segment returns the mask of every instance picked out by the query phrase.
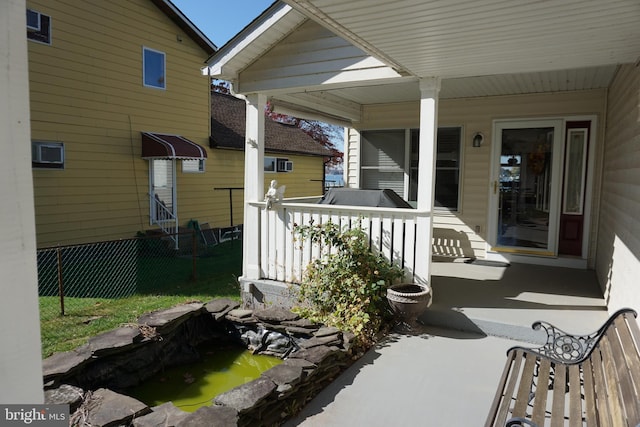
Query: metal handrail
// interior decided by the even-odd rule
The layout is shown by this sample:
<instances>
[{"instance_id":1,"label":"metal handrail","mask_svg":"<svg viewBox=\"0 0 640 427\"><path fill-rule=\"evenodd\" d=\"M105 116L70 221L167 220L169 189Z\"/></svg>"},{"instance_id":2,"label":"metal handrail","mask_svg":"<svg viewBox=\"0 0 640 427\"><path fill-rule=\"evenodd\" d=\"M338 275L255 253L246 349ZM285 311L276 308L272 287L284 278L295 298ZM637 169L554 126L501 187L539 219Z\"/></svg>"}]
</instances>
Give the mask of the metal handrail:
<instances>
[{"instance_id":1,"label":"metal handrail","mask_svg":"<svg viewBox=\"0 0 640 427\"><path fill-rule=\"evenodd\" d=\"M157 224L166 235L174 242L176 251L178 248L178 239L177 235L178 229L178 223L176 215L161 201L154 196L150 198L153 214L152 223Z\"/></svg>"}]
</instances>

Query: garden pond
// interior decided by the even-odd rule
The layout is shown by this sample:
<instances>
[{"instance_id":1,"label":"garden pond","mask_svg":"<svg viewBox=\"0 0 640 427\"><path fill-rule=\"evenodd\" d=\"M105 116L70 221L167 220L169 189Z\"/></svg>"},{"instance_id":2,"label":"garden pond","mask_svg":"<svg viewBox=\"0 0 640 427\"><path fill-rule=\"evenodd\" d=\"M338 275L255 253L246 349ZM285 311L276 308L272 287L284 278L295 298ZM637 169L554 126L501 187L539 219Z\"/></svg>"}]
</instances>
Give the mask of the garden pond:
<instances>
[{"instance_id":1,"label":"garden pond","mask_svg":"<svg viewBox=\"0 0 640 427\"><path fill-rule=\"evenodd\" d=\"M210 406L214 398L218 395L260 377L262 373L273 367L282 363L281 359L275 357L257 354L253 354L245 348L234 346L226 346L220 349L220 345L209 343L199 348L202 359L192 364L170 368L128 391L127 394L151 406L155 406L171 401L177 407L186 412L193 412L203 406Z\"/></svg>"}]
</instances>

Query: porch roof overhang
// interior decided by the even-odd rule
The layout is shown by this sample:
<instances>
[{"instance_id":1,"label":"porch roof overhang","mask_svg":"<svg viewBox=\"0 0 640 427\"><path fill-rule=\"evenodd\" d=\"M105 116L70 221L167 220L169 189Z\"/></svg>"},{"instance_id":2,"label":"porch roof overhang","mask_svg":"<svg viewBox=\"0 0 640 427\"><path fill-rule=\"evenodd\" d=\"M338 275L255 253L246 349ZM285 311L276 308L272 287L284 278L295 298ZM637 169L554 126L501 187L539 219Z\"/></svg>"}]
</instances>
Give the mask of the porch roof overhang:
<instances>
[{"instance_id":1,"label":"porch roof overhang","mask_svg":"<svg viewBox=\"0 0 640 427\"><path fill-rule=\"evenodd\" d=\"M202 146L179 135L166 134L146 132L142 132L142 159L172 159L195 160L202 160L207 158L207 152Z\"/></svg>"},{"instance_id":2,"label":"porch roof overhang","mask_svg":"<svg viewBox=\"0 0 640 427\"><path fill-rule=\"evenodd\" d=\"M284 0L275 3L212 57L203 72L215 77L232 81L239 93L265 93L275 109L344 124L357 122L363 105L415 101L420 99L419 80L436 76L441 79L440 99L447 99L608 88L619 64L638 62L640 55L640 4L637 0L550 0L542 3L519 0L499 0L491 2L437 0L429 2L414 0L391 2L384 0L356 0L345 2L330 0ZM337 64L333 75L322 75L311 65L306 72L301 64L293 64L299 74L258 79L252 67L263 58L271 56L270 65L279 66L296 53L295 48L285 49L295 34L308 26L309 22L328 30L368 56L370 60L336 61L337 49L326 49L316 64L333 61ZM374 59L386 67L370 66ZM355 67L361 67L362 74L353 73ZM336 78L339 71L345 78Z\"/></svg>"}]
</instances>

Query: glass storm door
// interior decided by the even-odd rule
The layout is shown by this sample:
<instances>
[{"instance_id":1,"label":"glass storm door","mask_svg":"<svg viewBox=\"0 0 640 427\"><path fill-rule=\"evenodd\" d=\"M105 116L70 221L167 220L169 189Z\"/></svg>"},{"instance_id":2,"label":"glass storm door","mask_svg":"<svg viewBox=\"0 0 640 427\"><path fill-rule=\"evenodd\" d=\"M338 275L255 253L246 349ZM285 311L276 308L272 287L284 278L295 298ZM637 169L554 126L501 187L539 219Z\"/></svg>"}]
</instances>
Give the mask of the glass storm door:
<instances>
[{"instance_id":1,"label":"glass storm door","mask_svg":"<svg viewBox=\"0 0 640 427\"><path fill-rule=\"evenodd\" d=\"M493 237L492 245L496 251L529 253L544 255L556 255L556 250L559 205L558 198L561 178L559 156L562 144L561 136L562 122L555 120L496 123L494 151L493 185L491 201L493 229L489 231Z\"/></svg>"}]
</instances>

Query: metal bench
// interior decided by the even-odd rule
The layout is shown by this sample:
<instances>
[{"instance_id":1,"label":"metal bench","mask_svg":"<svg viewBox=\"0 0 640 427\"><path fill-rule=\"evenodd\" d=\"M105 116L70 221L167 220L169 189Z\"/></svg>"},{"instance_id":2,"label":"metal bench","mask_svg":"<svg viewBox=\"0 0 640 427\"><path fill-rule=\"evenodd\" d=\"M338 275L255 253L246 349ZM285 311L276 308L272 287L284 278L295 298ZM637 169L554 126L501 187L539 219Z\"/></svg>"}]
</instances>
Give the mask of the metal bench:
<instances>
[{"instance_id":1,"label":"metal bench","mask_svg":"<svg viewBox=\"0 0 640 427\"><path fill-rule=\"evenodd\" d=\"M509 349L507 353L508 358L485 427L546 426L567 426L640 427L640 331L636 321L637 313L629 308L617 312L597 331L588 335L571 335L546 322L533 323L533 329L546 331L547 341L544 346L532 349L517 347Z\"/></svg>"}]
</instances>

